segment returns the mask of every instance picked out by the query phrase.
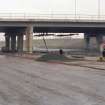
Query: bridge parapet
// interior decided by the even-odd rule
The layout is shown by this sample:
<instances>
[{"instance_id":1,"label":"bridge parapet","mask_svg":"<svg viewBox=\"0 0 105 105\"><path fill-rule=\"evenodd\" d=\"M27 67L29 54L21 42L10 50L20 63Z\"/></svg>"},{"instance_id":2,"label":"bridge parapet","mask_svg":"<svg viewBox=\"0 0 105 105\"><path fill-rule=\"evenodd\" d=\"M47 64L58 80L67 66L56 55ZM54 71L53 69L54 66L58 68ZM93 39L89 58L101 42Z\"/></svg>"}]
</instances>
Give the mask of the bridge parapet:
<instances>
[{"instance_id":1,"label":"bridge parapet","mask_svg":"<svg viewBox=\"0 0 105 105\"><path fill-rule=\"evenodd\" d=\"M5 19L12 19L10 20L17 19L25 19L23 20L32 19L40 19L47 20L45 19L49 20L47 19L51 20L55 19L60 20L87 20L94 21L95 20L100 21L105 20L105 15L99 15L101 16L95 15L88 15L84 14L86 15L82 14L75 14L77 15L73 14L38 14L24 13L0 13L0 20Z\"/></svg>"}]
</instances>

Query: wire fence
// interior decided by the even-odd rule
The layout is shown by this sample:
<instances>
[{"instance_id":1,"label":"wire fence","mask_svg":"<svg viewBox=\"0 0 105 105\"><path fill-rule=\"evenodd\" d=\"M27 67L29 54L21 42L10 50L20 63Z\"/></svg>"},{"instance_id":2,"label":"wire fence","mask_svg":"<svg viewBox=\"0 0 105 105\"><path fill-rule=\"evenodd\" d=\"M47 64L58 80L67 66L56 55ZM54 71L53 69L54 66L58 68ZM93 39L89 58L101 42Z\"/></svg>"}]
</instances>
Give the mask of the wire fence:
<instances>
[{"instance_id":1,"label":"wire fence","mask_svg":"<svg viewBox=\"0 0 105 105\"><path fill-rule=\"evenodd\" d=\"M105 20L105 15L99 15L101 16L97 15L93 15L79 14L36 14L26 13L28 14L24 13L0 13L0 19L59 19L60 21L60 19L75 20Z\"/></svg>"}]
</instances>

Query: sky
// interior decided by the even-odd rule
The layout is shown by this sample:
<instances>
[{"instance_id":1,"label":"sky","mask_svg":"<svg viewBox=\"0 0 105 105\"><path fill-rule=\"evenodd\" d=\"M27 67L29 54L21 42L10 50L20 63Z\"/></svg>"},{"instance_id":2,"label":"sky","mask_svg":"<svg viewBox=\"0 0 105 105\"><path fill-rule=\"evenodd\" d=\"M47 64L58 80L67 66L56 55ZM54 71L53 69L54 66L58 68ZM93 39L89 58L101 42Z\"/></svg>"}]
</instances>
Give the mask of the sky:
<instances>
[{"instance_id":1,"label":"sky","mask_svg":"<svg viewBox=\"0 0 105 105\"><path fill-rule=\"evenodd\" d=\"M75 0L0 0L0 13L26 13L43 14L74 14L75 12ZM77 14L81 14L92 15L90 14L97 15L98 13L98 2L100 1L100 13L101 15L105 15L105 8L104 3L105 5L105 0L80 0L76 0L76 12Z\"/></svg>"}]
</instances>

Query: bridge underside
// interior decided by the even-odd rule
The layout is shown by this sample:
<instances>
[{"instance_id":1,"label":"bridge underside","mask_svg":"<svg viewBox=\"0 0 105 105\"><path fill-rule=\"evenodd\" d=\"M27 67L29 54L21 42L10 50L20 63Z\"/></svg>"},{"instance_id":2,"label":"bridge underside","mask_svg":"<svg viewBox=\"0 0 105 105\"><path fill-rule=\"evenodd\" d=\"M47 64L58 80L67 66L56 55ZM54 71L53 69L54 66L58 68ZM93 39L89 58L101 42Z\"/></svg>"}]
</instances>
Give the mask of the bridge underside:
<instances>
[{"instance_id":1,"label":"bridge underside","mask_svg":"<svg viewBox=\"0 0 105 105\"><path fill-rule=\"evenodd\" d=\"M90 36L91 37L95 36L97 41L98 46L99 48L99 46L102 42L102 38L105 33L105 27L64 27L66 26L62 27L63 26L56 27L56 24L55 27L46 27L29 25L27 26L0 26L0 32L4 32L5 34L5 49L6 51L10 51L15 52L15 51L22 52L23 50L23 36L26 35L26 49L27 49L26 51L30 53L32 53L32 41L33 33L51 33L49 32L54 33L85 33L84 36L85 34L84 40L85 38L86 49L89 49Z\"/></svg>"},{"instance_id":2,"label":"bridge underside","mask_svg":"<svg viewBox=\"0 0 105 105\"><path fill-rule=\"evenodd\" d=\"M105 28L101 28L91 27L34 27L33 30L34 33L39 32L37 33L42 33L40 32L45 33L51 33L49 32L54 33L91 33L89 34L94 33L103 33L104 35L105 31ZM24 32L26 28L27 27L0 27L0 32L13 32L11 33L15 32L13 33L20 32Z\"/></svg>"},{"instance_id":3,"label":"bridge underside","mask_svg":"<svg viewBox=\"0 0 105 105\"><path fill-rule=\"evenodd\" d=\"M47 32L48 33L49 32L54 33L52 32L57 33L105 33L105 28L101 28L91 27L80 27L82 28L78 27L34 27L34 32Z\"/></svg>"}]
</instances>

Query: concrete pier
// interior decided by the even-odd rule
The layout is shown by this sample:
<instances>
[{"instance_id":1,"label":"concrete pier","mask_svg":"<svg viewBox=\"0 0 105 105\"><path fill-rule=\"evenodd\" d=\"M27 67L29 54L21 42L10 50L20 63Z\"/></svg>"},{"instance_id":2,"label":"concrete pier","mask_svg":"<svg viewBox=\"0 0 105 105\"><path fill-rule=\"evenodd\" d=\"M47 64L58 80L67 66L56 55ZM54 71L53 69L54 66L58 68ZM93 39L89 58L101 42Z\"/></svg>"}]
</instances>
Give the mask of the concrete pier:
<instances>
[{"instance_id":1,"label":"concrete pier","mask_svg":"<svg viewBox=\"0 0 105 105\"><path fill-rule=\"evenodd\" d=\"M16 35L11 35L11 51L14 52L16 51Z\"/></svg>"},{"instance_id":2,"label":"concrete pier","mask_svg":"<svg viewBox=\"0 0 105 105\"><path fill-rule=\"evenodd\" d=\"M5 34L5 45L6 51L10 51L10 36L7 34Z\"/></svg>"},{"instance_id":3,"label":"concrete pier","mask_svg":"<svg viewBox=\"0 0 105 105\"><path fill-rule=\"evenodd\" d=\"M101 34L97 34L96 36L97 48L100 49L100 46L103 41L103 35Z\"/></svg>"},{"instance_id":4,"label":"concrete pier","mask_svg":"<svg viewBox=\"0 0 105 105\"><path fill-rule=\"evenodd\" d=\"M26 50L28 53L32 53L33 45L33 26L31 25L27 27L26 30Z\"/></svg>"},{"instance_id":5,"label":"concrete pier","mask_svg":"<svg viewBox=\"0 0 105 105\"><path fill-rule=\"evenodd\" d=\"M17 51L21 53L22 51L23 53L23 35L21 34L17 36Z\"/></svg>"},{"instance_id":6,"label":"concrete pier","mask_svg":"<svg viewBox=\"0 0 105 105\"><path fill-rule=\"evenodd\" d=\"M85 45L85 49L88 50L89 50L89 45L90 47L89 43L90 45L90 38L89 34L85 33L84 35Z\"/></svg>"}]
</instances>

